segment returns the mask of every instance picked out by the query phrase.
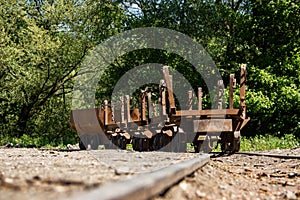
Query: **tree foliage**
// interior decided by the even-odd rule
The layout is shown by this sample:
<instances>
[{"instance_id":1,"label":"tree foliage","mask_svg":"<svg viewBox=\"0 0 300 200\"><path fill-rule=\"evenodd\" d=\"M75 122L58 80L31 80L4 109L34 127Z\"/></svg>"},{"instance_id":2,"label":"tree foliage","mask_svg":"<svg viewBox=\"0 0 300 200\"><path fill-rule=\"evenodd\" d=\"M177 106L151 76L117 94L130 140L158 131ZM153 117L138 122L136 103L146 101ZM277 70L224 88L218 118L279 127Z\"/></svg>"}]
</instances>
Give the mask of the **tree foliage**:
<instances>
[{"instance_id":1,"label":"tree foliage","mask_svg":"<svg viewBox=\"0 0 300 200\"><path fill-rule=\"evenodd\" d=\"M188 35L204 46L213 58L224 78L226 85L230 73L239 74L239 63L248 63L248 92L247 96L248 114L252 119L245 131L248 134L266 133L277 134L293 133L299 136L299 78L300 10L299 2L292 0L260 1L252 0L237 0L233 1L209 0L205 1L187 0L161 1L130 0L123 4L128 10L131 28L145 26L158 26L173 29ZM182 60L177 62L167 62L176 68L182 64ZM195 87L199 82L195 81L191 83ZM168 60L179 60L174 57Z\"/></svg>"},{"instance_id":2,"label":"tree foliage","mask_svg":"<svg viewBox=\"0 0 300 200\"><path fill-rule=\"evenodd\" d=\"M105 39L122 31L140 27L164 27L184 33L203 45L213 58L223 76L226 81L230 73L239 73L239 63L248 63L248 77L247 110L251 120L245 132L254 134L261 133L279 134L292 133L299 136L300 125L299 116L300 110L299 106L300 94L299 88L300 72L300 3L296 0L275 0L269 1L259 0L207 0L203 1L191 0L128 0L118 1L104 0L100 2L91 0L68 1L52 0L0 0L0 129L3 135L20 137L24 134L36 136L62 137L71 134L68 121L70 109L73 81L77 74L77 70L88 51ZM128 70L133 67L144 63L157 62L172 66L186 76L194 88L203 82L188 69L182 70L184 66L189 66L188 62L178 56L164 51L146 50L129 53L116 61L106 73L106 81L98 91L98 95L109 95L118 79Z\"/></svg>"},{"instance_id":3,"label":"tree foliage","mask_svg":"<svg viewBox=\"0 0 300 200\"><path fill-rule=\"evenodd\" d=\"M108 1L104 1L100 3L93 1L20 1L18 0L8 1L0 0L0 7L1 38L0 59L1 67L0 76L1 98L0 119L0 124L2 133L21 137L24 133L29 134L52 134L60 136L66 133L69 128L68 121L70 109L70 102L73 78L76 76L78 67L89 49L104 39L119 32L121 28L122 12L118 6Z\"/></svg>"}]
</instances>

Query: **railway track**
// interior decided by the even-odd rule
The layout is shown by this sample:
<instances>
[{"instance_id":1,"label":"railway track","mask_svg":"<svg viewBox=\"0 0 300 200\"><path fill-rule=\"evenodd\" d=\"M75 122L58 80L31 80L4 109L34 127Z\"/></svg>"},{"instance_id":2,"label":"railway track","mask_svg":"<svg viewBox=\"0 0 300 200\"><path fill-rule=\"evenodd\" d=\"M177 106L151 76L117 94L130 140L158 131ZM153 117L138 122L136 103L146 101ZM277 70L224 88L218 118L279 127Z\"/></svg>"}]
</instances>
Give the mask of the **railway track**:
<instances>
[{"instance_id":1,"label":"railway track","mask_svg":"<svg viewBox=\"0 0 300 200\"><path fill-rule=\"evenodd\" d=\"M241 154L251 156L263 156L276 158L287 159L300 159L300 155L283 155L275 154L265 153L249 152L238 152L235 154Z\"/></svg>"},{"instance_id":2,"label":"railway track","mask_svg":"<svg viewBox=\"0 0 300 200\"><path fill-rule=\"evenodd\" d=\"M252 180L257 176L267 180L263 184L273 183L284 184L286 188L299 185L300 171L299 158L300 152L299 148L288 150L272 151L267 153L243 152L232 155L216 152L204 155L191 153L151 152L140 152L129 150L96 150L86 151L54 149L49 150L43 149L27 149L7 148L0 151L0 157L3 161L0 165L0 171L2 171L2 189L10 185L12 189L0 191L2 197L9 196L21 197L25 199L34 199L33 190L37 200L46 195L48 199L66 198L71 199L135 199L170 198L170 191L179 191L183 185L192 183L194 189L201 187L195 183L201 181L205 187L198 190L212 198L211 190L217 191L220 183L222 192L224 196L231 191L225 193L225 186L234 188L242 185L230 186L237 183L235 178L249 175L248 180L246 176L243 181ZM47 193L50 187L51 191L62 190L69 191L68 193L76 196L70 197L67 193L51 192ZM282 188L273 184L270 188L274 187L272 191L280 190L284 193ZM190 195L199 195L197 193L188 189ZM215 177L216 181L211 179L211 172ZM243 188L247 191L252 185ZM20 188L16 193L13 188ZM297 189L293 192L300 197L297 193ZM196 176L187 176L194 173ZM227 175L232 177L224 179ZM220 166L224 168L220 171ZM229 173L227 169L232 169Z\"/></svg>"},{"instance_id":3,"label":"railway track","mask_svg":"<svg viewBox=\"0 0 300 200\"><path fill-rule=\"evenodd\" d=\"M100 199L106 200L121 199L149 199L158 195L162 193L186 177L202 167L209 162L210 158L212 157L231 156L228 154L223 154L220 152L215 152L210 154L203 154L198 157L172 165L163 168L149 173L144 173L125 180L123 180L113 183L104 186L86 193L75 196L69 199L71 200L89 199L93 200ZM260 156L277 158L284 159L300 159L300 156L294 155L283 155L266 153L246 152L238 152L237 154L252 156ZM117 192L112 192L116 190L117 187Z\"/></svg>"},{"instance_id":4,"label":"railway track","mask_svg":"<svg viewBox=\"0 0 300 200\"><path fill-rule=\"evenodd\" d=\"M235 154L245 155L250 156L259 156L270 157L284 159L300 159L300 155L285 155L269 153L250 152L236 152ZM226 155L231 155L229 154L225 154L222 152L211 152L211 157L218 157Z\"/></svg>"},{"instance_id":5,"label":"railway track","mask_svg":"<svg viewBox=\"0 0 300 200\"><path fill-rule=\"evenodd\" d=\"M123 180L113 183L104 186L94 190L85 194L77 195L69 200L77 200L86 199L93 200L100 199L104 200L121 199L148 199L155 196L159 194L170 187L178 182L188 175L192 173L203 166L209 161L210 157L208 154L203 154L198 157L169 166L149 173L145 173L134 177L129 179ZM117 192L112 192L117 190Z\"/></svg>"}]
</instances>

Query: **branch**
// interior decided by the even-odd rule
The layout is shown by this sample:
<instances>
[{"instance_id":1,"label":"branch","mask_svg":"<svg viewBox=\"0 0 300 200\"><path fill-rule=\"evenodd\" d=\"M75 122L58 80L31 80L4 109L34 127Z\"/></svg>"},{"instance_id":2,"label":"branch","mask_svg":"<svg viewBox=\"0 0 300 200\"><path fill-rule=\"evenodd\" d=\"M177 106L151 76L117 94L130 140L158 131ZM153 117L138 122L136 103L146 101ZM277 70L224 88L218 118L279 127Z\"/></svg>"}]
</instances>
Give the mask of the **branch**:
<instances>
[{"instance_id":1,"label":"branch","mask_svg":"<svg viewBox=\"0 0 300 200\"><path fill-rule=\"evenodd\" d=\"M239 0L236 4L234 8L235 13L238 9L239 9L240 5L241 4L243 0Z\"/></svg>"}]
</instances>

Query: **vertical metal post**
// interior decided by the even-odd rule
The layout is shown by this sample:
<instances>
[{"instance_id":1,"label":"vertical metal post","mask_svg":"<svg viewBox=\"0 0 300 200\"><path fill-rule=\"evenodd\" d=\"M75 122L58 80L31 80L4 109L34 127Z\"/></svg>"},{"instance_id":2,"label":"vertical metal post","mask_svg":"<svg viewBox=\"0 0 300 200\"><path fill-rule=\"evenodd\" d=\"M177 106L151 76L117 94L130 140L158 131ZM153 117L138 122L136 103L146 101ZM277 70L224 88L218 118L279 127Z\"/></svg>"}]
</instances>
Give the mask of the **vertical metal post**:
<instances>
[{"instance_id":1,"label":"vertical metal post","mask_svg":"<svg viewBox=\"0 0 300 200\"><path fill-rule=\"evenodd\" d=\"M229 89L229 109L233 109L233 102L234 104L233 99L234 88L236 88L236 83L235 74L230 74L230 78Z\"/></svg>"},{"instance_id":2,"label":"vertical metal post","mask_svg":"<svg viewBox=\"0 0 300 200\"><path fill-rule=\"evenodd\" d=\"M151 92L148 92L147 95L148 101L147 99L148 105L148 117L149 119L153 118L154 113L154 109L152 103L151 94L152 96Z\"/></svg>"},{"instance_id":3,"label":"vertical metal post","mask_svg":"<svg viewBox=\"0 0 300 200\"><path fill-rule=\"evenodd\" d=\"M198 109L199 111L202 110L202 99L203 95L202 88L200 87L198 87Z\"/></svg>"},{"instance_id":4,"label":"vertical metal post","mask_svg":"<svg viewBox=\"0 0 300 200\"><path fill-rule=\"evenodd\" d=\"M115 107L112 101L111 100L111 104L112 118L113 123L115 120Z\"/></svg>"},{"instance_id":5,"label":"vertical metal post","mask_svg":"<svg viewBox=\"0 0 300 200\"><path fill-rule=\"evenodd\" d=\"M163 117L164 116L166 115L166 92L164 89L161 93L161 98L162 110L161 112Z\"/></svg>"},{"instance_id":6,"label":"vertical metal post","mask_svg":"<svg viewBox=\"0 0 300 200\"><path fill-rule=\"evenodd\" d=\"M145 121L146 119L146 97L144 93L142 93L141 98L141 121Z\"/></svg>"},{"instance_id":7,"label":"vertical metal post","mask_svg":"<svg viewBox=\"0 0 300 200\"><path fill-rule=\"evenodd\" d=\"M129 95L125 95L125 99L126 109L126 114L125 115L126 117L125 121L127 122L131 122L130 109L130 96Z\"/></svg>"},{"instance_id":8,"label":"vertical metal post","mask_svg":"<svg viewBox=\"0 0 300 200\"><path fill-rule=\"evenodd\" d=\"M194 97L193 92L194 91L190 90L188 92L188 100L187 104L188 108L187 107L188 110L192 110L193 98Z\"/></svg>"},{"instance_id":9,"label":"vertical metal post","mask_svg":"<svg viewBox=\"0 0 300 200\"><path fill-rule=\"evenodd\" d=\"M219 80L218 83L218 98L217 107L218 109L222 109L223 97L224 91L224 87L223 80Z\"/></svg>"},{"instance_id":10,"label":"vertical metal post","mask_svg":"<svg viewBox=\"0 0 300 200\"><path fill-rule=\"evenodd\" d=\"M124 106L125 108L124 103L124 97L122 97L124 96L120 97L120 101L121 115L121 123L125 123L125 110Z\"/></svg>"},{"instance_id":11,"label":"vertical metal post","mask_svg":"<svg viewBox=\"0 0 300 200\"><path fill-rule=\"evenodd\" d=\"M246 64L242 64L241 67L240 84L240 108L242 112L242 117L245 118L246 118L246 104L245 100L246 88Z\"/></svg>"},{"instance_id":12,"label":"vertical metal post","mask_svg":"<svg viewBox=\"0 0 300 200\"><path fill-rule=\"evenodd\" d=\"M105 100L104 103L104 124L105 126L108 125L108 100Z\"/></svg>"}]
</instances>

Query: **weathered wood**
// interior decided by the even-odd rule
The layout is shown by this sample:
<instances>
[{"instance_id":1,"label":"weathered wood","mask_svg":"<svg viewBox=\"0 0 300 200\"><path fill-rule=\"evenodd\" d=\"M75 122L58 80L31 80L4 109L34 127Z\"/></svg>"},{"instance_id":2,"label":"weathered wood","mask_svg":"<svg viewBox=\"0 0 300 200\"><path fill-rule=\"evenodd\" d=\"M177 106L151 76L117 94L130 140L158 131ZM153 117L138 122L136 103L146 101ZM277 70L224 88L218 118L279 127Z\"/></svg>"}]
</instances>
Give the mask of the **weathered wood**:
<instances>
[{"instance_id":1,"label":"weathered wood","mask_svg":"<svg viewBox=\"0 0 300 200\"><path fill-rule=\"evenodd\" d=\"M222 110L214 109L212 110L184 110L176 111L176 114L172 116L175 116L173 117L180 116L200 116L217 115L238 115L239 113L239 109L224 109Z\"/></svg>"},{"instance_id":2,"label":"weathered wood","mask_svg":"<svg viewBox=\"0 0 300 200\"><path fill-rule=\"evenodd\" d=\"M229 132L233 131L232 123L232 119L205 119L203 120L195 120L193 121L194 125L194 132L220 132L224 131Z\"/></svg>"},{"instance_id":3,"label":"weathered wood","mask_svg":"<svg viewBox=\"0 0 300 200\"><path fill-rule=\"evenodd\" d=\"M131 121L134 122L140 121L140 115L139 110L140 109L136 108L132 110L130 110L130 113Z\"/></svg>"},{"instance_id":4,"label":"weathered wood","mask_svg":"<svg viewBox=\"0 0 300 200\"><path fill-rule=\"evenodd\" d=\"M238 131L242 129L247 123L250 119L251 118L245 118L247 119L241 118L239 120L235 120L234 125L235 132L236 131Z\"/></svg>"},{"instance_id":5,"label":"weathered wood","mask_svg":"<svg viewBox=\"0 0 300 200\"><path fill-rule=\"evenodd\" d=\"M76 130L79 134L92 134L103 133L102 127L103 128L104 126L103 121L104 123L104 112L99 112L102 110L98 108L85 108L87 109L77 110L72 110L71 113L70 123L72 128Z\"/></svg>"},{"instance_id":6,"label":"weathered wood","mask_svg":"<svg viewBox=\"0 0 300 200\"><path fill-rule=\"evenodd\" d=\"M164 80L165 78L168 93L169 109L169 114L172 113L174 113L176 110L175 102L173 92L172 77L173 76L169 74L169 71L168 66L164 66L163 68Z\"/></svg>"},{"instance_id":7,"label":"weathered wood","mask_svg":"<svg viewBox=\"0 0 300 200\"><path fill-rule=\"evenodd\" d=\"M100 199L105 200L124 200L128 199L133 200L138 200L149 199L154 196L157 195L177 182L186 176L192 173L206 164L209 160L210 156L206 154L193 159L175 164L165 168L149 173L139 175L132 178L109 184L102 187L89 192L87 194L79 195L70 199L75 200L87 199L92 200Z\"/></svg>"}]
</instances>

